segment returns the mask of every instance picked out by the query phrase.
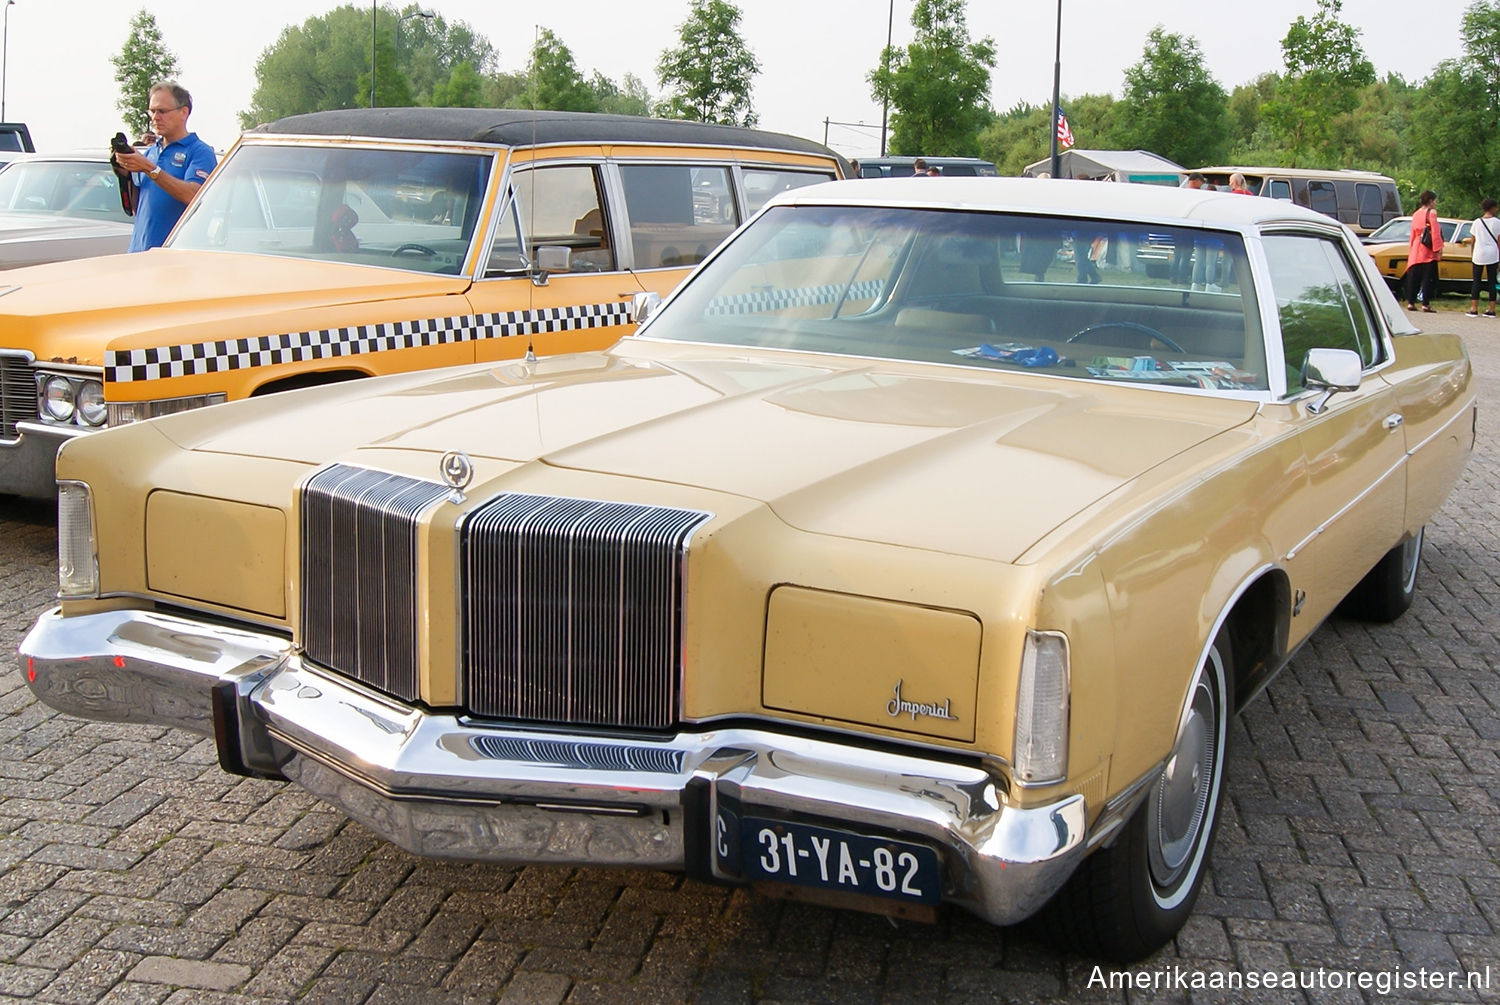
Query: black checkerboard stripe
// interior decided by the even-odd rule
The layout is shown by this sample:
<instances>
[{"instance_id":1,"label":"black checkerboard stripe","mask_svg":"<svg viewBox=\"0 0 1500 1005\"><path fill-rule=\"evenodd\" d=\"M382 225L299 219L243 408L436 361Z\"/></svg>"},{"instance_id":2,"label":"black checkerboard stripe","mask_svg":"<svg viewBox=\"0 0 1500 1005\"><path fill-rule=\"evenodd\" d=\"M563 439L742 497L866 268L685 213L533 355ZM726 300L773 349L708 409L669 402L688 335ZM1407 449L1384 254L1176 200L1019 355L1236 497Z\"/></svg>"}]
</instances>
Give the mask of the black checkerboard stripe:
<instances>
[{"instance_id":1,"label":"black checkerboard stripe","mask_svg":"<svg viewBox=\"0 0 1500 1005\"><path fill-rule=\"evenodd\" d=\"M811 287L762 290L714 298L709 303L705 311L706 315L734 315L766 312L789 308L831 303L843 296L850 300L872 299L880 295L885 285L883 280L867 280L847 287L843 284L833 284Z\"/></svg>"},{"instance_id":2,"label":"black checkerboard stripe","mask_svg":"<svg viewBox=\"0 0 1500 1005\"><path fill-rule=\"evenodd\" d=\"M630 301L393 322L141 349L106 351L104 374L106 382L130 382L223 372L284 363L304 362L376 352L626 324L633 320Z\"/></svg>"}]
</instances>

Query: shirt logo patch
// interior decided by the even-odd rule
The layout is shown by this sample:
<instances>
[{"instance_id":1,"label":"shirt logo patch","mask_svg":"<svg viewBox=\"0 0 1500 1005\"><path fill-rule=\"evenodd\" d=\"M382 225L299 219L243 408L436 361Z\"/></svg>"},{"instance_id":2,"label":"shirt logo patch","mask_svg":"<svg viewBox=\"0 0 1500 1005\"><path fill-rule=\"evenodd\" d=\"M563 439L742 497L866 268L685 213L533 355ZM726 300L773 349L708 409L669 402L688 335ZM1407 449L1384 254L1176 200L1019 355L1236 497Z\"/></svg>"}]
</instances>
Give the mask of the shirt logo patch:
<instances>
[{"instance_id":1,"label":"shirt logo patch","mask_svg":"<svg viewBox=\"0 0 1500 1005\"><path fill-rule=\"evenodd\" d=\"M184 164L187 156L185 151L174 152L172 160L175 165L180 166Z\"/></svg>"},{"instance_id":2,"label":"shirt logo patch","mask_svg":"<svg viewBox=\"0 0 1500 1005\"><path fill-rule=\"evenodd\" d=\"M208 176L208 172L201 169L195 171L195 176L201 179L206 179Z\"/></svg>"}]
</instances>

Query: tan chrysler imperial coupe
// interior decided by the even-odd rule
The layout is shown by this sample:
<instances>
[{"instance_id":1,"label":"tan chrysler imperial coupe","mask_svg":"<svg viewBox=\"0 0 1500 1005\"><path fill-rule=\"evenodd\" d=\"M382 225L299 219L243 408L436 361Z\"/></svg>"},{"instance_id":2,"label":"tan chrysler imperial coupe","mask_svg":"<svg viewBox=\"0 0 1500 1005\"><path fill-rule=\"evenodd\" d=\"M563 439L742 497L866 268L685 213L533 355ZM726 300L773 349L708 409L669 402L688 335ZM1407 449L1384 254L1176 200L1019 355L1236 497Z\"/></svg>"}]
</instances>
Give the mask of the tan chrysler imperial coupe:
<instances>
[{"instance_id":1,"label":"tan chrysler imperial coupe","mask_svg":"<svg viewBox=\"0 0 1500 1005\"><path fill-rule=\"evenodd\" d=\"M20 650L25 679L43 702L75 716L178 726L215 738L224 770L293 780L407 850L448 859L647 866L914 918L951 903L1002 925L1045 910L1068 941L1112 958L1139 958L1170 938L1193 909L1219 814L1230 720L1332 613L1393 620L1412 602L1426 525L1458 479L1475 441L1470 365L1457 337L1414 331L1349 229L1286 202L1149 187L1040 180L893 179L817 185L785 193L714 254L637 333L607 351L402 374L202 409L73 440L59 454L60 606L42 617ZM1164 237L1193 255L1198 287L1148 275L1135 252Z\"/></svg>"}]
</instances>

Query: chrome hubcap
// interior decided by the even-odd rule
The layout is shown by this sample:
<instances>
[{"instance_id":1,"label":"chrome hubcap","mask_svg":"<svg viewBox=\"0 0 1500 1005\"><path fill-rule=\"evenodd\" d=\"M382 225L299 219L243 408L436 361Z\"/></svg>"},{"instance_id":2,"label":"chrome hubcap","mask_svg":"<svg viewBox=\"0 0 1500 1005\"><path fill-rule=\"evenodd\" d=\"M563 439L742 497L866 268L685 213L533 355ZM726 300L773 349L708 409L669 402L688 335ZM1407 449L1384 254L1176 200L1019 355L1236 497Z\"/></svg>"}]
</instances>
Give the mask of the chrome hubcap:
<instances>
[{"instance_id":1,"label":"chrome hubcap","mask_svg":"<svg viewBox=\"0 0 1500 1005\"><path fill-rule=\"evenodd\" d=\"M1217 751L1215 732L1216 713L1211 689L1201 681L1197 687L1194 700L1156 789L1151 805L1151 870L1158 887L1169 888L1179 879L1192 860L1206 825Z\"/></svg>"},{"instance_id":2,"label":"chrome hubcap","mask_svg":"<svg viewBox=\"0 0 1500 1005\"><path fill-rule=\"evenodd\" d=\"M1405 541L1402 550L1402 577L1403 591L1408 594L1414 590L1417 571L1422 549L1422 545L1425 528Z\"/></svg>"}]
</instances>

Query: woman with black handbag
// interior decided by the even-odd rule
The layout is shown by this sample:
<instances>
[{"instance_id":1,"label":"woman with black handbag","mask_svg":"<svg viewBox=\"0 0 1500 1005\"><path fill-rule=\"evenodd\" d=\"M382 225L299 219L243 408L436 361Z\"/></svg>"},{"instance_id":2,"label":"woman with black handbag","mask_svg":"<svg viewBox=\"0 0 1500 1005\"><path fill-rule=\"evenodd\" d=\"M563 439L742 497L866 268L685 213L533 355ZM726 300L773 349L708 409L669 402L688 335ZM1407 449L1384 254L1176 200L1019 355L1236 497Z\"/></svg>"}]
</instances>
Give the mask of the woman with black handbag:
<instances>
[{"instance_id":1,"label":"woman with black handbag","mask_svg":"<svg viewBox=\"0 0 1500 1005\"><path fill-rule=\"evenodd\" d=\"M1419 207L1412 217L1406 278L1407 286L1407 308L1414 311L1418 309L1417 301L1420 297L1422 311L1433 313L1432 298L1435 289L1443 242L1440 223L1435 210L1437 195L1431 190L1424 190L1419 197Z\"/></svg>"}]
</instances>

